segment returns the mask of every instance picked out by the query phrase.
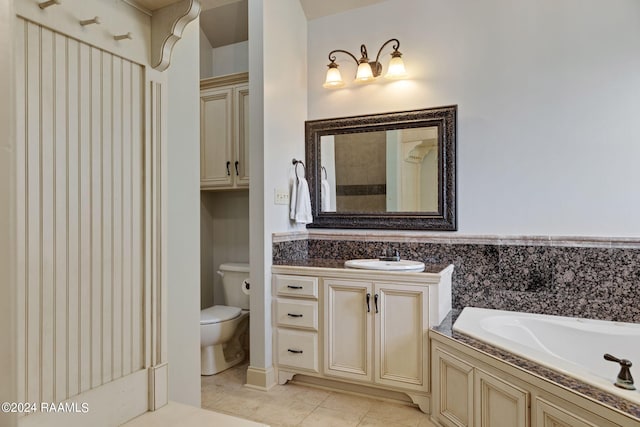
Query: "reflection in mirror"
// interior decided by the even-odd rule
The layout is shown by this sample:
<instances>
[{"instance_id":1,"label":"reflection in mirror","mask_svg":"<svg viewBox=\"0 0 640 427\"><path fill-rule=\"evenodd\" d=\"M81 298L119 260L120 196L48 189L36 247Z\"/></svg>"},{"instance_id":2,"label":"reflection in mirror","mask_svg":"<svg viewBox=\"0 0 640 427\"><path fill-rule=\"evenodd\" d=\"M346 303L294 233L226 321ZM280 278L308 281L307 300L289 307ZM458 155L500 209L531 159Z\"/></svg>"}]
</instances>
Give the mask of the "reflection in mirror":
<instances>
[{"instance_id":1,"label":"reflection in mirror","mask_svg":"<svg viewBox=\"0 0 640 427\"><path fill-rule=\"evenodd\" d=\"M322 180L320 209L325 212L438 212L438 127L432 126L416 128L321 136Z\"/></svg>"},{"instance_id":2,"label":"reflection in mirror","mask_svg":"<svg viewBox=\"0 0 640 427\"><path fill-rule=\"evenodd\" d=\"M371 228L421 230L456 230L456 137L457 105L425 109L307 121L305 126L307 173L314 221L306 226L310 228Z\"/></svg>"}]
</instances>

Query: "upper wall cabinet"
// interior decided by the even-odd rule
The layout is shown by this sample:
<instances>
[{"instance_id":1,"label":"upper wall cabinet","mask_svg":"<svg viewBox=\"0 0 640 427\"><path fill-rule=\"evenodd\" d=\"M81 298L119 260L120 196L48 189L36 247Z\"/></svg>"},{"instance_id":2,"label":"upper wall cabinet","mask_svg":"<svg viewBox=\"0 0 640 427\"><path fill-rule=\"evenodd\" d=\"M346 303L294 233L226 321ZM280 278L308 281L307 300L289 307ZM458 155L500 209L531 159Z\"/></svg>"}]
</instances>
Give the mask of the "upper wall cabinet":
<instances>
[{"instance_id":1,"label":"upper wall cabinet","mask_svg":"<svg viewBox=\"0 0 640 427\"><path fill-rule=\"evenodd\" d=\"M249 104L248 73L241 73L208 79L200 81L201 153L201 190L225 190L249 187Z\"/></svg>"}]
</instances>

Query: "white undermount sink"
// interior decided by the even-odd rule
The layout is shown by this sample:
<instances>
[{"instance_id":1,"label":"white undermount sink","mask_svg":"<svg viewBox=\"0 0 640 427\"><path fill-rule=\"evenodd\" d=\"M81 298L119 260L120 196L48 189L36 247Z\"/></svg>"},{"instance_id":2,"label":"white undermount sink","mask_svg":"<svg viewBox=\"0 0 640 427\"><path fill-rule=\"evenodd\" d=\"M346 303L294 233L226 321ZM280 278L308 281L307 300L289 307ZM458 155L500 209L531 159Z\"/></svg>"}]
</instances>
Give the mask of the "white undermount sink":
<instances>
[{"instance_id":1,"label":"white undermount sink","mask_svg":"<svg viewBox=\"0 0 640 427\"><path fill-rule=\"evenodd\" d=\"M344 267L373 270L394 271L417 272L422 272L425 268L424 262L406 260L392 261L385 261L377 259L353 259L345 262Z\"/></svg>"}]
</instances>

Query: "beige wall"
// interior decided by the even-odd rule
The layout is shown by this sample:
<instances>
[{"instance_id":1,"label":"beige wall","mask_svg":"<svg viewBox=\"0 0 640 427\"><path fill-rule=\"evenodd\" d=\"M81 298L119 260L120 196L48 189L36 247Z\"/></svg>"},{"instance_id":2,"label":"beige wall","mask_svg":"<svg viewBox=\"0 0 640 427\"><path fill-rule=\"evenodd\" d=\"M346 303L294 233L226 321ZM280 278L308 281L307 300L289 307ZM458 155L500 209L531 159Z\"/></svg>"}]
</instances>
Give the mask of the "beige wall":
<instances>
[{"instance_id":1,"label":"beige wall","mask_svg":"<svg viewBox=\"0 0 640 427\"><path fill-rule=\"evenodd\" d=\"M221 277L217 274L220 264L228 262L249 262L249 193L246 189L236 191L201 191L201 299L200 304L202 309L216 304L220 305L225 304Z\"/></svg>"},{"instance_id":2,"label":"beige wall","mask_svg":"<svg viewBox=\"0 0 640 427\"><path fill-rule=\"evenodd\" d=\"M308 75L309 119L359 115L458 104L458 231L473 234L640 236L640 191L629 191L629 183L640 183L640 168L636 167L640 152L640 64L640 2L633 0L604 1L600 0L539 0L521 3L515 8L512 0L390 0L308 22ZM350 81L344 89L330 90L322 88L329 50L341 48L355 53L363 42L372 53L391 37L399 38L409 80L379 82L361 86ZM352 80L357 67L346 55L337 55L343 78ZM386 63L390 51L388 46L382 55Z\"/></svg>"},{"instance_id":3,"label":"beige wall","mask_svg":"<svg viewBox=\"0 0 640 427\"><path fill-rule=\"evenodd\" d=\"M199 31L198 19L186 26L183 37L176 45L168 73L168 94L167 195L167 268L169 389L169 399L200 407L200 333L199 324L200 292L199 237L200 233L199 208L199 158L200 154L199 135L199 56L198 42Z\"/></svg>"},{"instance_id":4,"label":"beige wall","mask_svg":"<svg viewBox=\"0 0 640 427\"><path fill-rule=\"evenodd\" d=\"M219 76L238 73L247 72L249 67L248 62L248 41L245 41L212 49L212 76Z\"/></svg>"},{"instance_id":5,"label":"beige wall","mask_svg":"<svg viewBox=\"0 0 640 427\"><path fill-rule=\"evenodd\" d=\"M15 244L14 209L15 205L13 192L14 156L15 142L13 109L14 111L13 86L13 26L12 0L0 2L0 57L4 59L0 63L0 91L3 95L0 100L0 263L0 317L0 384L0 402L10 402L17 401L16 385L15 332L16 326L14 317L15 297L14 262ZM15 414L0 413L0 425L10 427L16 424Z\"/></svg>"},{"instance_id":6,"label":"beige wall","mask_svg":"<svg viewBox=\"0 0 640 427\"><path fill-rule=\"evenodd\" d=\"M303 124L307 117L306 75L307 25L306 18L298 0L283 0L277 1L249 0L249 50L251 146L250 221L251 247L250 251L252 288L251 309L251 367L268 370L272 365L271 296L272 233L302 228L289 223L287 205L274 205L274 189L288 189L293 170L291 163L292 158L304 158L304 129Z\"/></svg>"},{"instance_id":7,"label":"beige wall","mask_svg":"<svg viewBox=\"0 0 640 427\"><path fill-rule=\"evenodd\" d=\"M207 78L213 76L213 51L208 39L202 29L199 28L199 50L200 72L200 79Z\"/></svg>"}]
</instances>

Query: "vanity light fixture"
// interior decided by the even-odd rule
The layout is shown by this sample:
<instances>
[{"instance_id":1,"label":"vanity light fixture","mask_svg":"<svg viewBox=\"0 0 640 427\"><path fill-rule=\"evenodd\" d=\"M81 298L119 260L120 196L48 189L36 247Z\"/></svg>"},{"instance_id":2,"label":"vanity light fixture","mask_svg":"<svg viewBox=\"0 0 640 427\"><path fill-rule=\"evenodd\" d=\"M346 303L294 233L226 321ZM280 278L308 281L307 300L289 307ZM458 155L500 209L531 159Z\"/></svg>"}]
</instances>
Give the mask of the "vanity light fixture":
<instances>
[{"instance_id":1,"label":"vanity light fixture","mask_svg":"<svg viewBox=\"0 0 640 427\"><path fill-rule=\"evenodd\" d=\"M374 61L369 60L366 46L362 44L360 50L362 56L359 60L352 54L346 50L338 49L331 51L328 56L331 62L329 63L325 82L322 87L329 88L336 88L343 87L345 84L338 69L335 53L341 52L346 54L352 58L357 64L357 69L355 83L366 83L371 82L381 75L382 71L382 65L379 61L381 53L385 46L392 43L393 52L391 54L392 58L388 66L387 73L384 77L388 79L400 79L408 77L399 51L400 41L394 38L387 41L382 45L378 52Z\"/></svg>"}]
</instances>

